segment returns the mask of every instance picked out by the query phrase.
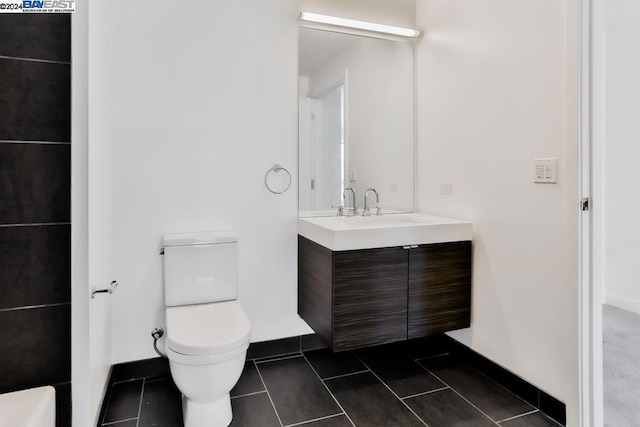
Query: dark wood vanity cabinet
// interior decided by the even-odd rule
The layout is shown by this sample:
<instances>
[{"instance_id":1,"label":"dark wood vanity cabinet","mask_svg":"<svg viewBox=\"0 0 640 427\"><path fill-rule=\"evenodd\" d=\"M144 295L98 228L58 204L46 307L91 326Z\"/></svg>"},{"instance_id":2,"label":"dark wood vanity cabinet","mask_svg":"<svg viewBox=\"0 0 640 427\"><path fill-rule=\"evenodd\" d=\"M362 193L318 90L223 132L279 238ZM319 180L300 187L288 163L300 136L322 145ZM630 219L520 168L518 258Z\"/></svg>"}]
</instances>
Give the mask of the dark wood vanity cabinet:
<instances>
[{"instance_id":1,"label":"dark wood vanity cabinet","mask_svg":"<svg viewBox=\"0 0 640 427\"><path fill-rule=\"evenodd\" d=\"M464 328L470 326L471 288L471 271L472 247L470 241L457 242L422 245L409 250L408 299L408 339L418 338L433 334Z\"/></svg>"},{"instance_id":2,"label":"dark wood vanity cabinet","mask_svg":"<svg viewBox=\"0 0 640 427\"><path fill-rule=\"evenodd\" d=\"M407 251L397 247L353 251L333 252L333 347L336 351L384 344L406 339L407 333Z\"/></svg>"},{"instance_id":3,"label":"dark wood vanity cabinet","mask_svg":"<svg viewBox=\"0 0 640 427\"><path fill-rule=\"evenodd\" d=\"M471 241L424 245L409 249L397 247L334 252L299 235L298 258L298 313L334 351L342 351L394 342L470 326L471 263Z\"/></svg>"}]
</instances>

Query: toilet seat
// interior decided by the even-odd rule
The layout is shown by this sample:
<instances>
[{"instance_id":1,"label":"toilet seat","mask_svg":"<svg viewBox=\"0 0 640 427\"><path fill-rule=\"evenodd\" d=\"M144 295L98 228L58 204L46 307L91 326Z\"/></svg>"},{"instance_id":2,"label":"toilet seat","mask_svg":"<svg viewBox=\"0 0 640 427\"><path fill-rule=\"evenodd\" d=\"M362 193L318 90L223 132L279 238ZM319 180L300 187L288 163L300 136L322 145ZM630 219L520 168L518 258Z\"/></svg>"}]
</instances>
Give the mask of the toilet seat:
<instances>
[{"instance_id":1,"label":"toilet seat","mask_svg":"<svg viewBox=\"0 0 640 427\"><path fill-rule=\"evenodd\" d=\"M239 347L231 351L224 353L220 353L212 355L198 356L188 355L176 352L167 347L166 352L169 360L174 363L182 365L190 365L192 366L217 364L241 356L242 360L244 361L249 344L248 342L243 346Z\"/></svg>"},{"instance_id":2,"label":"toilet seat","mask_svg":"<svg viewBox=\"0 0 640 427\"><path fill-rule=\"evenodd\" d=\"M241 306L236 300L222 302L182 306L167 307L166 311L167 331L167 350L177 358L186 359L180 356L203 358L215 362L211 359L223 360L243 351L248 347L250 332L250 324Z\"/></svg>"}]
</instances>

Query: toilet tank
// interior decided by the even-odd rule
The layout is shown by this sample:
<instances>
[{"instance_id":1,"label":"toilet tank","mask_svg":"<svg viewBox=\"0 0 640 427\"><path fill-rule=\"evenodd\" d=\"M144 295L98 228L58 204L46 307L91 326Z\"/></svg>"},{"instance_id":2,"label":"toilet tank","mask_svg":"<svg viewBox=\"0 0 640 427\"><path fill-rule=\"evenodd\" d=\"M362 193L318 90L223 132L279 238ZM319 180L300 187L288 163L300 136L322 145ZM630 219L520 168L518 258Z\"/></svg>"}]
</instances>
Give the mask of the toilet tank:
<instances>
[{"instance_id":1,"label":"toilet tank","mask_svg":"<svg viewBox=\"0 0 640 427\"><path fill-rule=\"evenodd\" d=\"M168 234L163 236L165 305L170 306L188 305L224 301L237 299L238 277L238 251L237 234L233 232L203 232L195 233Z\"/></svg>"}]
</instances>

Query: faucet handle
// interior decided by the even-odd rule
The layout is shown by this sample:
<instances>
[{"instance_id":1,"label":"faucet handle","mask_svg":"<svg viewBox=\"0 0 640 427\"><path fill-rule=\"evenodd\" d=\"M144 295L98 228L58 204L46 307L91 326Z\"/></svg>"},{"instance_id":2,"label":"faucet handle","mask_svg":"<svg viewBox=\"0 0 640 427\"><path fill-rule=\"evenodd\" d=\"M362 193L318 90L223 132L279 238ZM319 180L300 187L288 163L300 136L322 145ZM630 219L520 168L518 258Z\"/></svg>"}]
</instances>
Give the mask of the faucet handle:
<instances>
[{"instance_id":1,"label":"faucet handle","mask_svg":"<svg viewBox=\"0 0 640 427\"><path fill-rule=\"evenodd\" d=\"M343 206L339 206L337 214L337 216L344 216L344 208Z\"/></svg>"}]
</instances>

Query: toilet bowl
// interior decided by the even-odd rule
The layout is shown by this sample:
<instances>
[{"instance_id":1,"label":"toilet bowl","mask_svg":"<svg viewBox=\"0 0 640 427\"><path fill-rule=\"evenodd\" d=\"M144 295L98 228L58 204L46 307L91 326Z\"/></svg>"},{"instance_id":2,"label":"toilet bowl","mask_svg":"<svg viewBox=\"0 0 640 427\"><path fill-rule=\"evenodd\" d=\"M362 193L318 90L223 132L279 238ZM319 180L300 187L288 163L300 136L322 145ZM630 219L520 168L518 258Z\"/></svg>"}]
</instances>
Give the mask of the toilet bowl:
<instances>
[{"instance_id":1,"label":"toilet bowl","mask_svg":"<svg viewBox=\"0 0 640 427\"><path fill-rule=\"evenodd\" d=\"M165 292L167 331L166 347L172 378L182 394L184 427L227 427L233 418L229 394L241 375L245 361L251 330L250 324L240 304L235 298L237 294L237 266L233 261L237 256L237 239L229 233L198 233L186 235L166 235L164 239L165 263ZM169 304L178 301L179 305Z\"/></svg>"}]
</instances>

